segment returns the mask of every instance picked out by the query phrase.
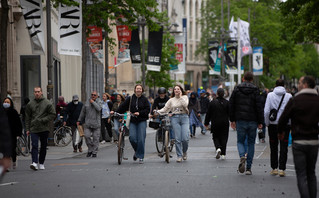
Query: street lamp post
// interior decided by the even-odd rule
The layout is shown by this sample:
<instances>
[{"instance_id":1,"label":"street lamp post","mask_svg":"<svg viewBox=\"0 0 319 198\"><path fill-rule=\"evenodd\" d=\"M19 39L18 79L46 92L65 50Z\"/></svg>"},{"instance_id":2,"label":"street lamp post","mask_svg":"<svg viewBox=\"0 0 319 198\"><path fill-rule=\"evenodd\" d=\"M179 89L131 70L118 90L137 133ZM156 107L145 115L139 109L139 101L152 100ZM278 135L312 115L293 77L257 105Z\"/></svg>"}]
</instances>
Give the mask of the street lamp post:
<instances>
[{"instance_id":1,"label":"street lamp post","mask_svg":"<svg viewBox=\"0 0 319 198\"><path fill-rule=\"evenodd\" d=\"M145 24L145 19L144 17L138 21L138 25L142 27L142 85L145 89L145 79L146 75L145 74L146 70L145 65L145 28L146 22Z\"/></svg>"}]
</instances>

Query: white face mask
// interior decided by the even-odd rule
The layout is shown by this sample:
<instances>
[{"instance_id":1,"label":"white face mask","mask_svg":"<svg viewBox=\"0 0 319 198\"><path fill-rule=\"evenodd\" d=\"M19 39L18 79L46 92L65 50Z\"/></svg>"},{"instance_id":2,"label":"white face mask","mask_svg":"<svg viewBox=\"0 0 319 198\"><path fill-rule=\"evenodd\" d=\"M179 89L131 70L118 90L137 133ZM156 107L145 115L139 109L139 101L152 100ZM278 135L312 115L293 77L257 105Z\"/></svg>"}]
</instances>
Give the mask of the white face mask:
<instances>
[{"instance_id":1,"label":"white face mask","mask_svg":"<svg viewBox=\"0 0 319 198\"><path fill-rule=\"evenodd\" d=\"M5 108L9 108L10 106L10 104L8 103L3 103L3 107Z\"/></svg>"},{"instance_id":2,"label":"white face mask","mask_svg":"<svg viewBox=\"0 0 319 198\"><path fill-rule=\"evenodd\" d=\"M72 102L76 105L80 102L77 101Z\"/></svg>"}]
</instances>

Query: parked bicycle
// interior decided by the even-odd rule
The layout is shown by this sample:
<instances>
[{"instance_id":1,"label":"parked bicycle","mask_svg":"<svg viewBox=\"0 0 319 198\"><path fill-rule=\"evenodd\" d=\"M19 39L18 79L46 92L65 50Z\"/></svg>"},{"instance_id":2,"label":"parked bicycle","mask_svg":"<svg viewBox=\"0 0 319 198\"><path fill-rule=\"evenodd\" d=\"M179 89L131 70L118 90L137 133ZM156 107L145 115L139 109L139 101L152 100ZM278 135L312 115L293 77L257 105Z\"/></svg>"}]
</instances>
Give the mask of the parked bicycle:
<instances>
[{"instance_id":1,"label":"parked bicycle","mask_svg":"<svg viewBox=\"0 0 319 198\"><path fill-rule=\"evenodd\" d=\"M28 144L28 139L27 141L28 135L27 137L23 134L22 136L17 138L17 148L16 146L17 155L28 156L30 155L30 150Z\"/></svg>"},{"instance_id":2,"label":"parked bicycle","mask_svg":"<svg viewBox=\"0 0 319 198\"><path fill-rule=\"evenodd\" d=\"M159 129L156 132L155 138L155 142L156 148L158 152L160 157L161 157L165 156L165 160L168 164L171 156L170 157L170 153L173 149L174 145L174 141L171 141L170 136L170 130L171 125L170 118L169 119L170 114L160 114L155 111L155 112L159 117L160 122L157 124L150 124L151 127L155 129Z\"/></svg>"},{"instance_id":3,"label":"parked bicycle","mask_svg":"<svg viewBox=\"0 0 319 198\"><path fill-rule=\"evenodd\" d=\"M69 145L72 140L72 132L70 127L68 126L63 126L63 116L60 116L60 119L55 122L54 125L54 133L53 131L54 137L54 141L55 145L60 147L64 147L68 145Z\"/></svg>"}]
</instances>

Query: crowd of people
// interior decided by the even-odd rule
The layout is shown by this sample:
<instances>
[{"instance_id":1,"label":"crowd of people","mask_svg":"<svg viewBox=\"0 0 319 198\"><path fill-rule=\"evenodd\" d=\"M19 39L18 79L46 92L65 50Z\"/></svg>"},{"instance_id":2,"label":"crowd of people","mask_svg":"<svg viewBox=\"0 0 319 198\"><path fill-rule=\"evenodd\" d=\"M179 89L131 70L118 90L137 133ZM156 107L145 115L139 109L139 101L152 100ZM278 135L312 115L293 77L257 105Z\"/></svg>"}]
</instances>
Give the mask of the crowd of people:
<instances>
[{"instance_id":1,"label":"crowd of people","mask_svg":"<svg viewBox=\"0 0 319 198\"><path fill-rule=\"evenodd\" d=\"M16 143L17 137L22 135L22 128L31 136L32 148L31 153L32 159L30 168L34 170L45 169L44 165L47 149L48 135L50 130L49 123L63 118L63 125L71 127L72 134L73 152L82 152L83 138L76 142L76 130L83 125L85 142L88 148L87 157L97 157L99 143L112 142L117 143L120 120L113 116L114 112L121 113L129 112L130 117L129 140L134 151L133 160L142 164L144 163L147 120L151 118L158 121L157 114L170 113L171 127L170 136L175 143L178 164L188 159L187 152L190 138L196 138L196 128L200 127L201 134L205 135L210 130L216 153L215 159L226 159L227 145L230 127L236 130L238 154L240 158L237 171L242 174L252 175L252 167L255 150L256 137L259 129L264 132L260 142L266 143L265 133L267 126L268 130L270 153L270 174L284 177L288 155L288 138L292 137L292 150L297 178L298 187L301 197L317 197L317 184L315 170L318 153L319 96L315 86L315 79L310 76L302 76L298 83L298 90L287 91L284 80L278 79L275 84L275 88L270 92L266 90L261 91L253 82L253 76L252 72L245 72L243 82L235 87L228 100L225 96L225 89L221 87L217 89L216 94L211 94L202 89L197 92L185 91L181 85L176 85L169 91L162 87L158 89L158 96L154 99L144 97L144 87L138 83L134 88L134 93L130 97L124 89L121 94L111 95L105 92L101 98L96 91L92 91L90 98L82 103L77 95L73 95L71 102L67 104L61 95L55 109L50 101L43 97L41 87L34 87L34 99L25 101L21 108L21 121L18 113L15 109L11 97L6 97L0 110L1 135L0 142L0 151L3 155L0 164L5 171L11 167L16 169ZM41 145L39 150L39 139Z\"/></svg>"}]
</instances>

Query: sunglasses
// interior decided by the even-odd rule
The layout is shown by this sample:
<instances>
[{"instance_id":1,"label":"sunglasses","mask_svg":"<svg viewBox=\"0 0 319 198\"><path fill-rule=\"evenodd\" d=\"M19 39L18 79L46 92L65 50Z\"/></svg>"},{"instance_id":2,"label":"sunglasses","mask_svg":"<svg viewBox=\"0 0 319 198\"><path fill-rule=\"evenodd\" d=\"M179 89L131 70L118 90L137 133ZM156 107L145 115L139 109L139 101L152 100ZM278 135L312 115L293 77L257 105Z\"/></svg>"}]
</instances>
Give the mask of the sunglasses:
<instances>
[{"instance_id":1,"label":"sunglasses","mask_svg":"<svg viewBox=\"0 0 319 198\"><path fill-rule=\"evenodd\" d=\"M95 94L91 94L91 96L98 96Z\"/></svg>"}]
</instances>

